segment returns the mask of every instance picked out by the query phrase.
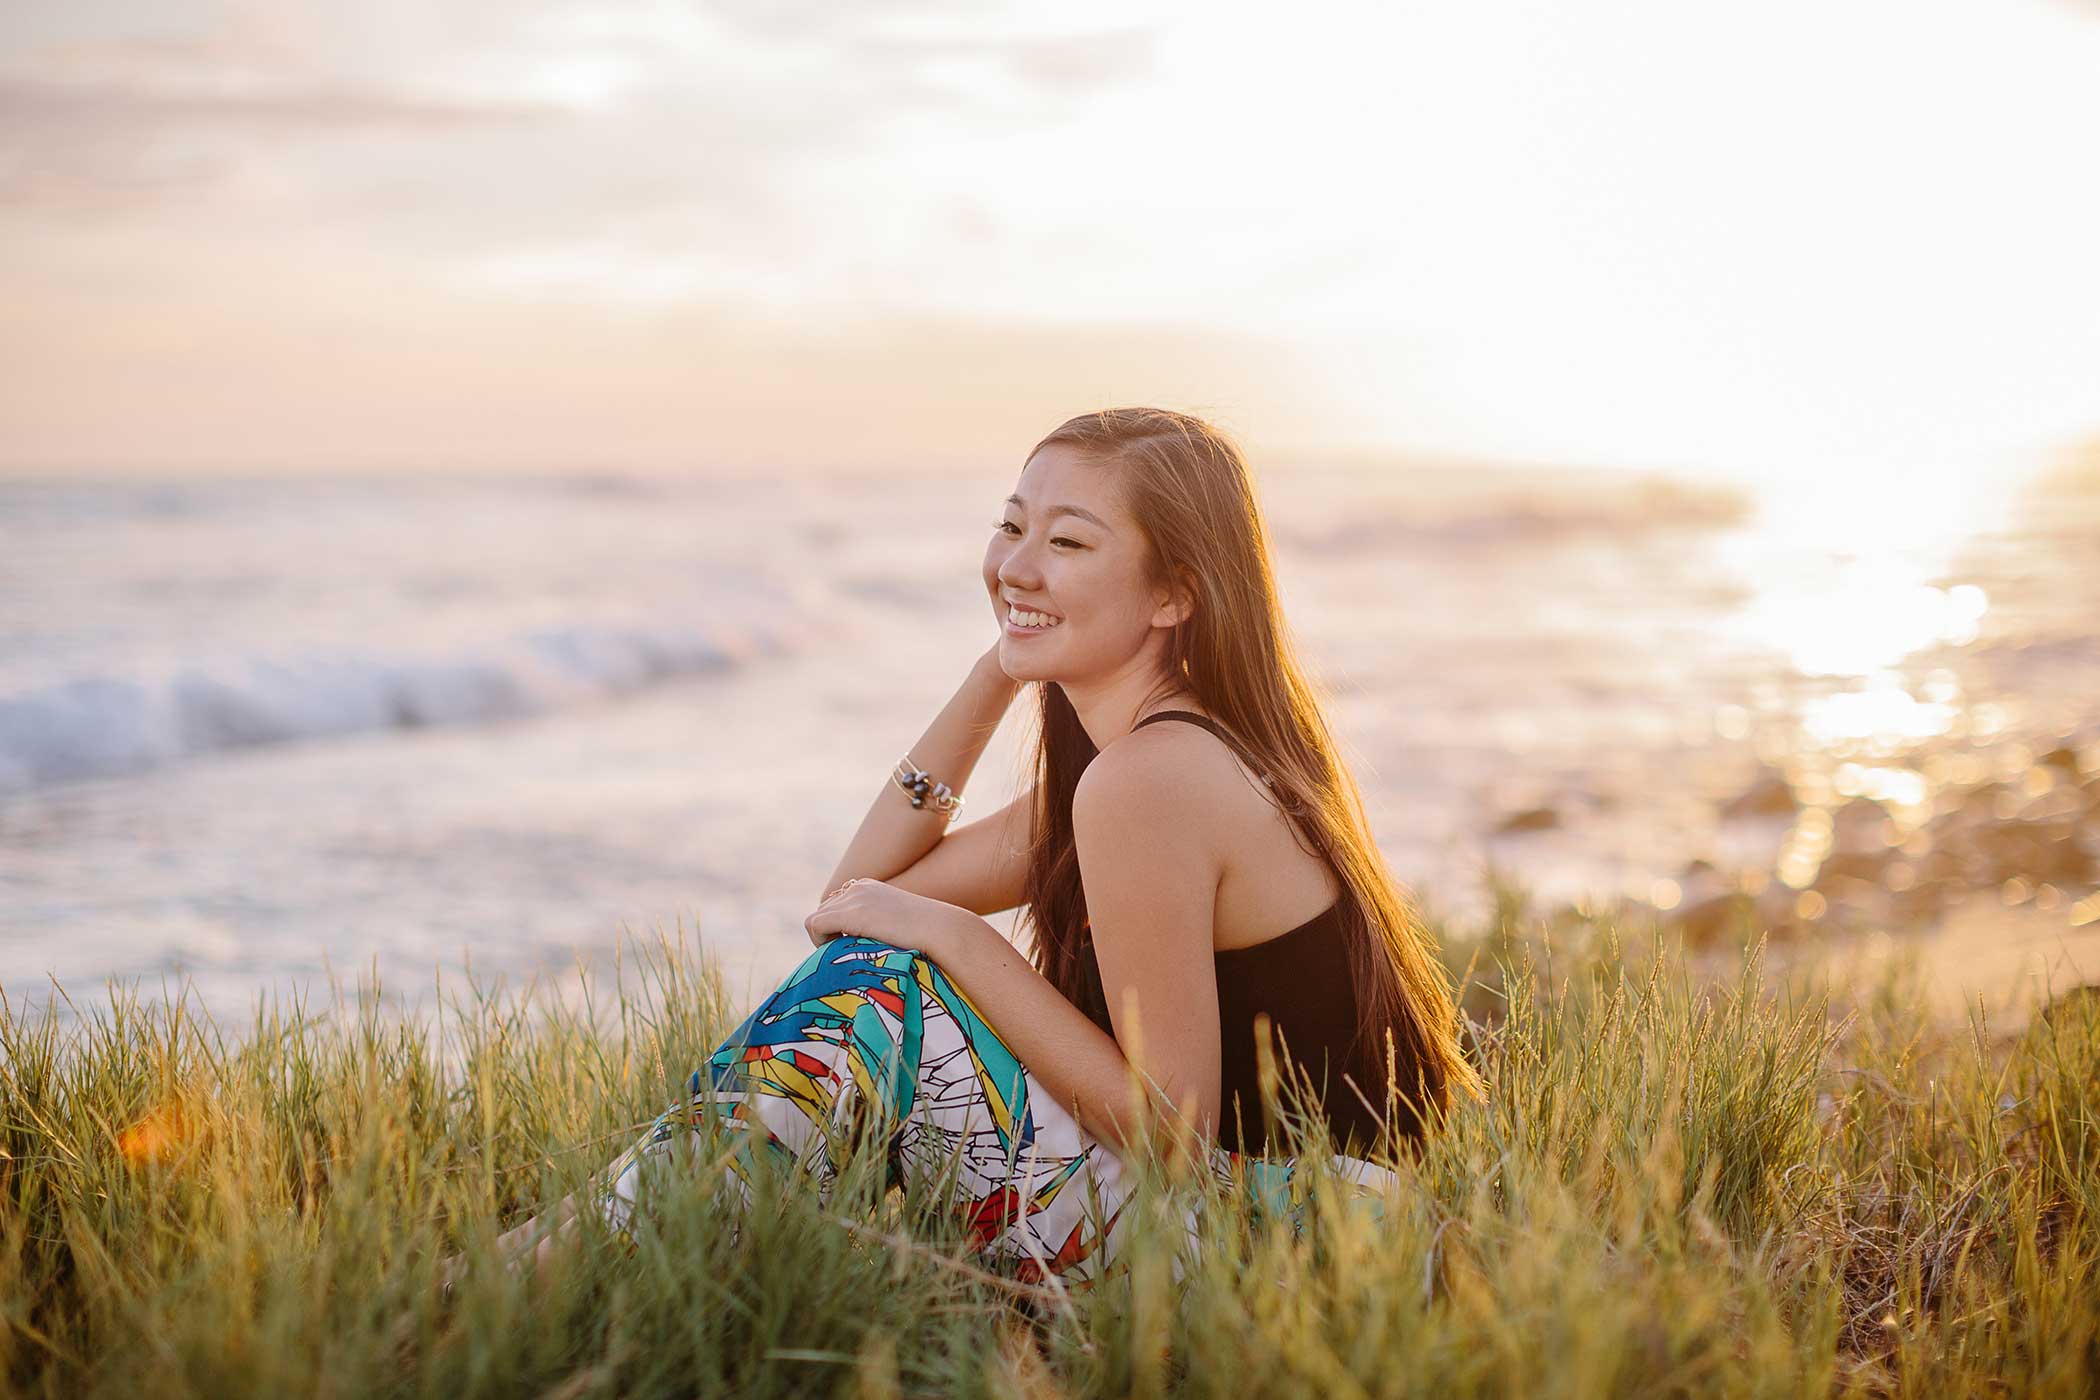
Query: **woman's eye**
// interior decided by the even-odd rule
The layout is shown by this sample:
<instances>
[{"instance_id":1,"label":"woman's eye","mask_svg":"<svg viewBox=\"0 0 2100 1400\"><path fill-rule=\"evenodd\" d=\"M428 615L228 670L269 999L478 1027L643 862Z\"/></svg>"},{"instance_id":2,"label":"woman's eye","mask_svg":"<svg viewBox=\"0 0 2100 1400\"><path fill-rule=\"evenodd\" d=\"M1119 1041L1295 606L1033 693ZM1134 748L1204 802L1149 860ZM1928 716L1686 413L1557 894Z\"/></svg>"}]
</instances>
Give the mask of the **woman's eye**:
<instances>
[{"instance_id":1,"label":"woman's eye","mask_svg":"<svg viewBox=\"0 0 2100 1400\"><path fill-rule=\"evenodd\" d=\"M1053 537L1051 541L1053 545L1061 544L1068 545L1074 548L1084 548L1084 544L1066 537ZM1008 530L1019 532L1018 527L1009 522L1000 521L995 524L995 529L1003 531Z\"/></svg>"}]
</instances>

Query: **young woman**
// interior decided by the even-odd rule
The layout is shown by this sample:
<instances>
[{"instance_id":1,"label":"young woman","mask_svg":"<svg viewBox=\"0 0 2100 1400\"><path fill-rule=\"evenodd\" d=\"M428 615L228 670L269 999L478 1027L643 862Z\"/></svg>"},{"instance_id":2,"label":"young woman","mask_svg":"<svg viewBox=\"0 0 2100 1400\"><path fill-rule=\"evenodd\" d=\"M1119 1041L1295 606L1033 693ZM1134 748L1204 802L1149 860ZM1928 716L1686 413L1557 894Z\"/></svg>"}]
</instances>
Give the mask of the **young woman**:
<instances>
[{"instance_id":1,"label":"young woman","mask_svg":"<svg viewBox=\"0 0 2100 1400\"><path fill-rule=\"evenodd\" d=\"M625 1228L648 1166L703 1112L745 1132L749 1148L828 1187L841 1143L879 1136L892 1174L949 1171L982 1250L1022 1276L1086 1276L1108 1262L1138 1157L1241 1173L1251 1161L1289 1176L1278 1123L1259 1089L1264 1062L1281 1071L1325 1122L1354 1180L1375 1187L1384 1171L1368 1159L1404 1150L1437 1125L1454 1092L1480 1092L1457 1043L1455 1006L1427 934L1370 840L1362 805L1288 639L1251 477L1237 448L1208 423L1170 411L1142 408L1087 413L1058 427L1032 450L992 532L981 572L1000 637L883 785L804 926L817 948L692 1078L693 1101L670 1110L604 1174L594 1207ZM1032 682L1041 711L1032 787L1000 811L948 831L961 789L1018 689ZM559 1231L533 1221L504 1237L508 1250L543 1257L575 1208L564 1201ZM1033 951L1027 960L983 916L1025 904ZM739 1151L729 1164L748 1196L752 1155Z\"/></svg>"}]
</instances>

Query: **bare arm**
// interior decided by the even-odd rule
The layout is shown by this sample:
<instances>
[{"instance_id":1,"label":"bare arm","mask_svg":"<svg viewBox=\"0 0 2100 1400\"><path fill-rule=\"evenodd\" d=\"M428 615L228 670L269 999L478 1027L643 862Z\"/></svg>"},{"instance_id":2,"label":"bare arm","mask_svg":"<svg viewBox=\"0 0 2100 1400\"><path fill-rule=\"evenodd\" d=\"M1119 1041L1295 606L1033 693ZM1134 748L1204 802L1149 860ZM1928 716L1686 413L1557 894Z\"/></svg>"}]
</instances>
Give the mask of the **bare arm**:
<instances>
[{"instance_id":1,"label":"bare arm","mask_svg":"<svg viewBox=\"0 0 2100 1400\"><path fill-rule=\"evenodd\" d=\"M1220 1116L1221 1040L1214 949L1215 900L1224 865L1204 808L1215 800L1172 755L1177 736L1161 735L1113 745L1088 767L1073 798L1075 850L1083 873L1095 955L1115 1035L1131 1063L1187 1123L1212 1136Z\"/></svg>"},{"instance_id":2,"label":"bare arm","mask_svg":"<svg viewBox=\"0 0 2100 1400\"><path fill-rule=\"evenodd\" d=\"M886 882L896 888L958 906L981 916L1016 908L1025 901L1028 867L1032 849L1036 790L1032 785L995 813L953 827L919 860Z\"/></svg>"},{"instance_id":3,"label":"bare arm","mask_svg":"<svg viewBox=\"0 0 2100 1400\"><path fill-rule=\"evenodd\" d=\"M1039 1082L1093 1136L1125 1160L1141 1160L1148 1142L1168 1163L1183 1167L1196 1160L1204 1144L1199 1132L1145 1085L1119 1043L1070 1002L990 922L960 913L934 960Z\"/></svg>"},{"instance_id":4,"label":"bare arm","mask_svg":"<svg viewBox=\"0 0 2100 1400\"><path fill-rule=\"evenodd\" d=\"M1086 882L1095 948L1116 1034L1107 1034L1067 999L989 924L959 912L939 929L933 957L1040 1082L1090 1133L1127 1159L1143 1143L1180 1168L1197 1159L1215 1134L1220 1098L1220 1039L1212 935L1216 888L1223 869L1208 824L1199 817L1204 795L1185 791L1164 744L1115 745L1091 764L1074 797L1075 840Z\"/></svg>"},{"instance_id":5,"label":"bare arm","mask_svg":"<svg viewBox=\"0 0 2100 1400\"><path fill-rule=\"evenodd\" d=\"M908 751L918 766L960 793L1020 686L999 668L996 645L977 659L964 683ZM929 806L914 809L908 796L887 773L871 807L827 881L820 900L851 878L862 877L889 880L912 867L941 841L949 821Z\"/></svg>"}]
</instances>

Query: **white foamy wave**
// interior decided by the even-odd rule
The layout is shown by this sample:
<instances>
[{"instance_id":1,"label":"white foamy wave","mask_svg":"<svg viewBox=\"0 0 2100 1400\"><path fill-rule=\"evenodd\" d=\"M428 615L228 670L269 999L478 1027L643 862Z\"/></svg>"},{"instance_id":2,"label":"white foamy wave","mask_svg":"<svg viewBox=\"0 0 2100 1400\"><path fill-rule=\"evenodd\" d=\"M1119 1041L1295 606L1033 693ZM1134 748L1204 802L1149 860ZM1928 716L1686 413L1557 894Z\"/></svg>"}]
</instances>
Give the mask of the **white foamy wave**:
<instances>
[{"instance_id":1,"label":"white foamy wave","mask_svg":"<svg viewBox=\"0 0 2100 1400\"><path fill-rule=\"evenodd\" d=\"M536 713L737 665L784 650L780 632L766 627L677 628L585 623L534 628L482 649L452 654L377 654L362 650L280 656L229 656L115 674L90 674L0 697L0 793L81 779L129 774L212 751L387 729L469 724Z\"/></svg>"}]
</instances>

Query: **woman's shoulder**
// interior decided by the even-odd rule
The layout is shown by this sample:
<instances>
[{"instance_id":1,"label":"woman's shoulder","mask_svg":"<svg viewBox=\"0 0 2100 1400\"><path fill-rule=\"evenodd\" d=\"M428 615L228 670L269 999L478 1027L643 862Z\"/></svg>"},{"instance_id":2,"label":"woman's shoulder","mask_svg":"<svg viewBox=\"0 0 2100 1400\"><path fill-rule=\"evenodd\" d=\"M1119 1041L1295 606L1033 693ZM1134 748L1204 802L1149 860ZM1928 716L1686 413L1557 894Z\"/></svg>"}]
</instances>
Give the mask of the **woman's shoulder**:
<instances>
[{"instance_id":1,"label":"woman's shoulder","mask_svg":"<svg viewBox=\"0 0 2100 1400\"><path fill-rule=\"evenodd\" d=\"M1247 795L1248 772L1229 746L1201 726L1177 721L1141 726L1112 741L1091 760L1081 777L1074 795L1075 813L1083 803L1095 809L1175 822L1223 838L1234 826L1239 799Z\"/></svg>"},{"instance_id":2,"label":"woman's shoulder","mask_svg":"<svg viewBox=\"0 0 2100 1400\"><path fill-rule=\"evenodd\" d=\"M1113 740L1089 761L1073 792L1071 824L1083 881L1091 893L1100 893L1103 879L1117 884L1141 868L1140 882L1157 896L1167 881L1215 891L1232 848L1231 821L1220 798L1219 759L1194 749L1180 736L1152 738L1152 731L1171 728L1163 723ZM1188 737L1217 746L1207 735L1196 733Z\"/></svg>"},{"instance_id":3,"label":"woman's shoulder","mask_svg":"<svg viewBox=\"0 0 2100 1400\"><path fill-rule=\"evenodd\" d=\"M1173 713L1193 715L1209 722L1199 723L1179 718L1141 725L1110 744L1101 756L1118 749L1133 763L1141 753L1153 766L1154 775L1180 779L1190 786L1209 785L1214 796L1243 790L1249 782L1259 783L1260 776L1250 765L1236 736L1224 725L1196 710L1177 708Z\"/></svg>"},{"instance_id":4,"label":"woman's shoulder","mask_svg":"<svg viewBox=\"0 0 2100 1400\"><path fill-rule=\"evenodd\" d=\"M1232 747L1204 726L1176 720L1159 724L1141 724L1100 751L1078 777L1081 788L1092 778L1099 785L1152 785L1164 787L1181 798L1194 798L1205 789L1220 789L1242 769Z\"/></svg>"}]
</instances>

